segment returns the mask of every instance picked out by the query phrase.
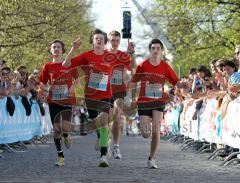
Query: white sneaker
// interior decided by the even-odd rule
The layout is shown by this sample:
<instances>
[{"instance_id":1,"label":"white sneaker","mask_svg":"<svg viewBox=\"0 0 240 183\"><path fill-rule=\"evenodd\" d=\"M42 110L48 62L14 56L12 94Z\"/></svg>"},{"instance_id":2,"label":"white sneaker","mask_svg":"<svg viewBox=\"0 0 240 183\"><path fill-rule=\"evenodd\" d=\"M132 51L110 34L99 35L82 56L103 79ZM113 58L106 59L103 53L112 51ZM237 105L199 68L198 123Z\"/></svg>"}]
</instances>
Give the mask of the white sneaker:
<instances>
[{"instance_id":1,"label":"white sneaker","mask_svg":"<svg viewBox=\"0 0 240 183\"><path fill-rule=\"evenodd\" d=\"M148 160L148 163L147 161L148 168L153 169L158 169L158 165L157 167L155 160Z\"/></svg>"},{"instance_id":2,"label":"white sneaker","mask_svg":"<svg viewBox=\"0 0 240 183\"><path fill-rule=\"evenodd\" d=\"M100 167L106 168L104 167L109 167L109 164L106 156L103 155L100 160L99 164L99 168Z\"/></svg>"},{"instance_id":3,"label":"white sneaker","mask_svg":"<svg viewBox=\"0 0 240 183\"><path fill-rule=\"evenodd\" d=\"M115 159L121 159L121 155L120 150L118 146L115 146L113 149L113 153L112 151L113 157Z\"/></svg>"}]
</instances>

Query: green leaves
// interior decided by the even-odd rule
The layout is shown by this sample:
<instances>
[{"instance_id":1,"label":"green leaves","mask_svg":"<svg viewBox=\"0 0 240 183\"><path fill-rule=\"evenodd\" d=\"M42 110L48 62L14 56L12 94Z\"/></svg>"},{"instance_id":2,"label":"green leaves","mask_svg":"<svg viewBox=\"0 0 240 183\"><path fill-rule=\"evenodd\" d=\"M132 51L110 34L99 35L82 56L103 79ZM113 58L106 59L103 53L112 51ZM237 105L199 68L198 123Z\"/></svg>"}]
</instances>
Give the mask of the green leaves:
<instances>
[{"instance_id":1,"label":"green leaves","mask_svg":"<svg viewBox=\"0 0 240 183\"><path fill-rule=\"evenodd\" d=\"M44 0L6 0L0 2L0 57L6 59L8 62L9 66L27 65L31 69L37 67L41 67L43 63L51 59L48 54L48 43L57 38L64 40L67 49L74 39L79 35L83 35L87 33L87 37L92 27L91 19L88 13L89 9L89 4L83 0L67 0L69 1L59 0L50 1ZM89 48L88 42L84 41L82 46L84 51Z\"/></svg>"},{"instance_id":2,"label":"green leaves","mask_svg":"<svg viewBox=\"0 0 240 183\"><path fill-rule=\"evenodd\" d=\"M192 67L196 67L200 64L204 64L208 66L210 61L217 58L233 57L233 54L235 45L240 43L239 36L240 38L240 3L236 0L178 0L174 1L168 0L164 1L156 0L157 6L153 7L151 14L153 14L155 18L155 22L161 22L162 29L166 30L166 35L174 46L176 46L176 50L174 53L174 59L172 64L176 69L180 67L184 74L188 74L188 70ZM161 15L161 18L157 18L157 15ZM158 8L163 7L165 8Z\"/></svg>"}]
</instances>

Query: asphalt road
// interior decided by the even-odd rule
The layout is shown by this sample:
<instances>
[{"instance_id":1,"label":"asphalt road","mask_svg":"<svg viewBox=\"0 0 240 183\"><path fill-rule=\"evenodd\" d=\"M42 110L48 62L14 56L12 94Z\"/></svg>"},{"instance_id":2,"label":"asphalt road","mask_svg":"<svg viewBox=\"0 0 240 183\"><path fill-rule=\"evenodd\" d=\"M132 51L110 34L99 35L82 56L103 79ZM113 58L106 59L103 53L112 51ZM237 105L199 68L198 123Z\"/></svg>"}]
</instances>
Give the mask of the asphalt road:
<instances>
[{"instance_id":1,"label":"asphalt road","mask_svg":"<svg viewBox=\"0 0 240 183\"><path fill-rule=\"evenodd\" d=\"M138 136L134 137L130 137L123 135L120 147L122 154L122 159L118 160L110 159L110 168L98 168L99 152L94 151L94 146L96 139L94 133L83 137L75 136L73 140L73 145L70 150L64 149L65 157L65 167L55 167L54 163L56 159L56 152L51 136L47 144L29 145L27 149L16 149L20 151L13 154L6 152L1 153L4 157L0 159L0 182L31 182L36 183L49 182L64 183L81 182L86 183L91 182L110 183L114 182L141 183L163 182L170 183L181 182L185 183L202 182L216 182L221 183L232 182L240 182L240 173L238 165L226 167L219 166L220 160L207 160L208 154L196 154L191 151L181 151L179 146L165 141L161 141L157 162L159 169L148 169L146 164L149 152L150 139L144 139Z\"/></svg>"}]
</instances>

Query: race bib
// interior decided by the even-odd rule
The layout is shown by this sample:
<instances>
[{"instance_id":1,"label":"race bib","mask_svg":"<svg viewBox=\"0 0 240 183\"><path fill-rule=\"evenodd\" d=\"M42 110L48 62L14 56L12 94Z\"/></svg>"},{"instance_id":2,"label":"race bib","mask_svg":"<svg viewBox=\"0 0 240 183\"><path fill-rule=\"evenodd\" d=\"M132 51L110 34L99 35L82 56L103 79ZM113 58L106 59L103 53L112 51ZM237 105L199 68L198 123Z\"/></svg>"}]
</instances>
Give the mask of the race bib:
<instances>
[{"instance_id":1,"label":"race bib","mask_svg":"<svg viewBox=\"0 0 240 183\"><path fill-rule=\"evenodd\" d=\"M66 85L53 85L52 88L52 99L55 100L63 100L68 98L69 94L68 86Z\"/></svg>"},{"instance_id":2,"label":"race bib","mask_svg":"<svg viewBox=\"0 0 240 183\"><path fill-rule=\"evenodd\" d=\"M121 70L114 70L112 76L111 80L111 84L116 85L122 85L123 81L123 75Z\"/></svg>"},{"instance_id":3,"label":"race bib","mask_svg":"<svg viewBox=\"0 0 240 183\"><path fill-rule=\"evenodd\" d=\"M145 97L152 98L162 98L162 84L152 84L146 83L145 90Z\"/></svg>"},{"instance_id":4,"label":"race bib","mask_svg":"<svg viewBox=\"0 0 240 183\"><path fill-rule=\"evenodd\" d=\"M101 73L91 73L90 76L88 87L91 88L102 91L106 91L107 90L108 76L108 75Z\"/></svg>"}]
</instances>

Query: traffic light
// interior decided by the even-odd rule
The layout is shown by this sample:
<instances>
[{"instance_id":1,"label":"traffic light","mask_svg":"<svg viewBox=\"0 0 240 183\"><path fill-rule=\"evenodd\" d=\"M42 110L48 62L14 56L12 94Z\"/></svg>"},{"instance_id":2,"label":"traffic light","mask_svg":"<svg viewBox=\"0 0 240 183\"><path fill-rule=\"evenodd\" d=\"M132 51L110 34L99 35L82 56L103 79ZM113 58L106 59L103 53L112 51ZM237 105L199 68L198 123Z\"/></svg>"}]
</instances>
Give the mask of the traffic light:
<instances>
[{"instance_id":1,"label":"traffic light","mask_svg":"<svg viewBox=\"0 0 240 183\"><path fill-rule=\"evenodd\" d=\"M129 11L123 11L123 22L122 37L124 39L129 39L127 38L131 39L131 12Z\"/></svg>"}]
</instances>

